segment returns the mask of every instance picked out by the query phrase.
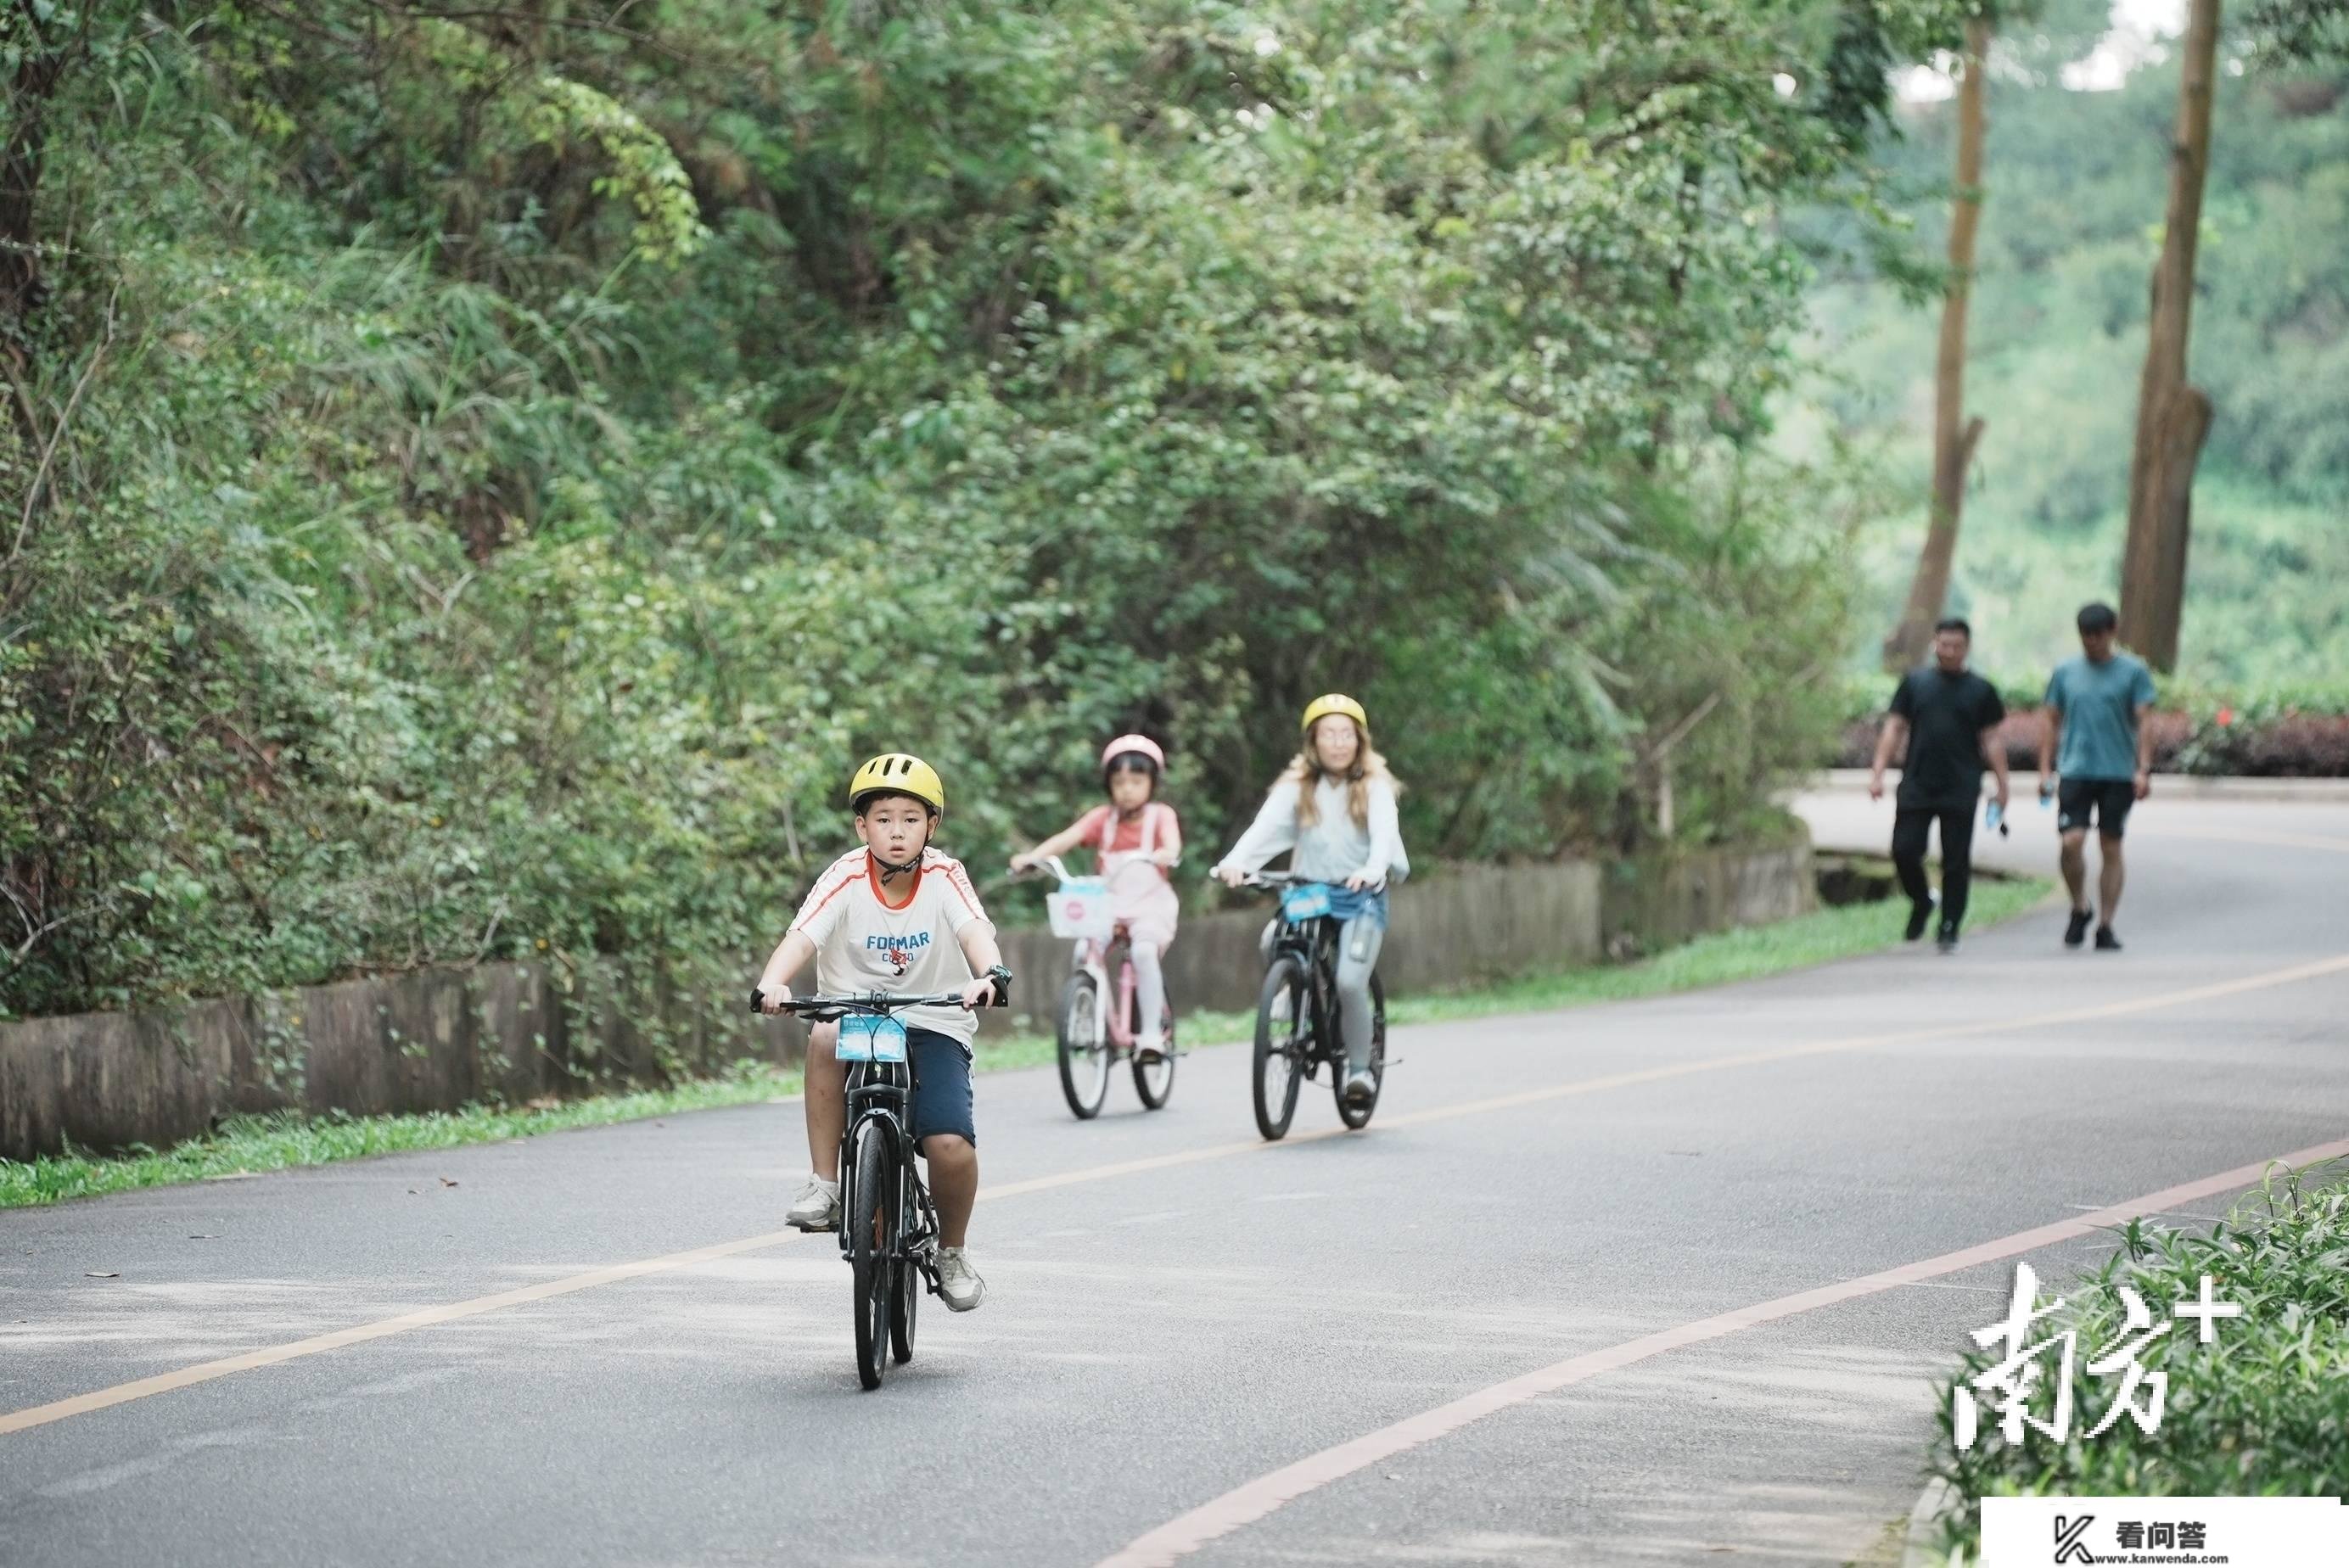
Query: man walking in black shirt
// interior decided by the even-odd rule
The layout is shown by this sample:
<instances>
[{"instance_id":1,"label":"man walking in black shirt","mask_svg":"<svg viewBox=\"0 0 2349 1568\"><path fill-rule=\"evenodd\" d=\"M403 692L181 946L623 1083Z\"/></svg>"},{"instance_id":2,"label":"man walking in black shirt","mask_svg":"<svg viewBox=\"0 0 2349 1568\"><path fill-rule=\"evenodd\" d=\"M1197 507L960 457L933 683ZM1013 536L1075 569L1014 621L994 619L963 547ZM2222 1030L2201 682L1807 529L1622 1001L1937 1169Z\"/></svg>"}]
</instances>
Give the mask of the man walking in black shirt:
<instances>
[{"instance_id":1,"label":"man walking in black shirt","mask_svg":"<svg viewBox=\"0 0 2349 1568\"><path fill-rule=\"evenodd\" d=\"M2002 814L2009 799L2008 763L1995 734L2006 713L1995 687L1966 668L1971 629L1963 619L1949 618L1936 625L1933 664L1908 674L1895 692L1874 758L1869 786L1870 799L1881 799L1888 761L1905 747L1890 851L1901 885L1912 903L1905 936L1918 941L1932 919L1933 901L1924 867L1930 829L1939 821L1942 860L1942 895L1937 944L1943 954L1954 951L1968 900L1971 836L1985 761L1995 774L1997 808Z\"/></svg>"}]
</instances>

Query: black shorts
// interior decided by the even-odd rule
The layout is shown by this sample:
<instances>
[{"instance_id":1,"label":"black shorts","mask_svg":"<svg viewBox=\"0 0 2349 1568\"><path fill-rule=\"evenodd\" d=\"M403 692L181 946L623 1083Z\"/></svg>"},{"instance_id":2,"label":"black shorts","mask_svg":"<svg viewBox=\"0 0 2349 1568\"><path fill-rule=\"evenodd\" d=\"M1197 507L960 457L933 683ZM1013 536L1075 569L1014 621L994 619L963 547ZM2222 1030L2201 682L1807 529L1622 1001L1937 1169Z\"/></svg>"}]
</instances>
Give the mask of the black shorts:
<instances>
[{"instance_id":1,"label":"black shorts","mask_svg":"<svg viewBox=\"0 0 2349 1568\"><path fill-rule=\"evenodd\" d=\"M2118 839L2124 835L2126 822L2136 799L2133 779L2061 779L2058 792L2058 826L2060 831L2085 830L2093 820L2101 836Z\"/></svg>"},{"instance_id":2,"label":"black shorts","mask_svg":"<svg viewBox=\"0 0 2349 1568\"><path fill-rule=\"evenodd\" d=\"M957 1040L934 1031L916 1027L908 1029L908 1057L914 1081L908 1111L911 1135L917 1146L932 1134L957 1134L976 1146L970 1058Z\"/></svg>"}]
</instances>

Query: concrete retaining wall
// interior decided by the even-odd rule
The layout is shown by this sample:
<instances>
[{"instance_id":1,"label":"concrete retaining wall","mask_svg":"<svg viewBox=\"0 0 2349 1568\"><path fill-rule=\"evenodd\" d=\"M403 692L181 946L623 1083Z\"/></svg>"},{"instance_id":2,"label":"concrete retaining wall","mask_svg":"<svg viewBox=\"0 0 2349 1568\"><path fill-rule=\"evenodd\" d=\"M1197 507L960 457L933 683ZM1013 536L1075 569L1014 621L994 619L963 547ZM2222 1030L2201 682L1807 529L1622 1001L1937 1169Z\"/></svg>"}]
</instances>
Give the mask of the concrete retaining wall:
<instances>
[{"instance_id":1,"label":"concrete retaining wall","mask_svg":"<svg viewBox=\"0 0 2349 1568\"><path fill-rule=\"evenodd\" d=\"M197 1003L170 1015L85 1015L0 1025L0 1157L24 1160L72 1146L98 1150L164 1145L205 1132L227 1116L282 1109L370 1114L452 1109L486 1099L511 1103L718 1070L747 1057L795 1061L804 1039L796 1026L751 1019L735 996L679 995L660 977L616 969L583 975L536 965L501 964L356 981L264 996ZM1780 918L1813 905L1808 843L1764 852L1446 871L1398 890L1382 975L1392 994L1423 991L1658 949L1705 931ZM1167 960L1169 987L1179 1007L1234 1011L1253 1006L1262 971L1257 937L1271 911L1266 908L1189 918ZM1071 953L1043 930L1007 932L1006 961L1021 981L1009 1024L1047 1026Z\"/></svg>"},{"instance_id":2,"label":"concrete retaining wall","mask_svg":"<svg viewBox=\"0 0 2349 1568\"><path fill-rule=\"evenodd\" d=\"M802 1040L792 1025L762 1026L744 1011L698 1006L627 973L565 974L548 965L501 964L416 972L255 997L202 1002L168 1015L79 1015L0 1025L0 1158L25 1159L72 1146L98 1150L164 1145L204 1132L230 1115L287 1109L365 1115L446 1110L485 1100L515 1103L720 1070L743 1057L795 1060Z\"/></svg>"},{"instance_id":3,"label":"concrete retaining wall","mask_svg":"<svg viewBox=\"0 0 2349 1568\"><path fill-rule=\"evenodd\" d=\"M1601 953L1601 869L1589 861L1513 868L1460 868L1398 889L1391 908L1392 925L1380 973L1391 994L1434 989L1596 960ZM1186 917L1165 962L1169 992L1179 1009L1238 1010L1255 1007L1265 968L1258 942L1275 906L1268 894L1261 909ZM1023 980L1015 1013L1045 1021L1073 956L1071 945L1039 930L1019 930L1003 936L1006 964Z\"/></svg>"}]
</instances>

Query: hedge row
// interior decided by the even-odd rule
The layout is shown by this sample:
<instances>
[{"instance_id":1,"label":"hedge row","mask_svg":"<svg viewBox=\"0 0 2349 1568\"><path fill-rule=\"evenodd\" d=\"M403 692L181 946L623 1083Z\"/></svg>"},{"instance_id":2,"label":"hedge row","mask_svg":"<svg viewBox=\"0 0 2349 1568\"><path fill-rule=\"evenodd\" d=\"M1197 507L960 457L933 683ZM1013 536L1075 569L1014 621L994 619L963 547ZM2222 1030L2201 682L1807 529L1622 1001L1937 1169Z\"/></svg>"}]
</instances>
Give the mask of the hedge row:
<instances>
[{"instance_id":1,"label":"hedge row","mask_svg":"<svg viewBox=\"0 0 2349 1568\"><path fill-rule=\"evenodd\" d=\"M2005 1347L1965 1351L1960 1369L1942 1382L1931 1470L1951 1485L1961 1505L1941 1518L1942 1547L1975 1551L1983 1495L2333 1496L2349 1489L2349 1183L2339 1165L2278 1175L2206 1235L2131 1222L2118 1233L2122 1249L2095 1274L2065 1290L2056 1314L2032 1326L2033 1342L2075 1330L2077 1351L2071 1368L2074 1421L2061 1442L2026 1427L2021 1445L2005 1443L1995 1413L1984 1408L1976 1444L1959 1452L1952 1424L1956 1391L1993 1367ZM2088 1362L2141 1332L2127 1322L2121 1287L2132 1289L2153 1317L2175 1326L2148 1341L2137 1359L2147 1372L2167 1374L2165 1409L2152 1434L2124 1414L2096 1437L2122 1378L2093 1375ZM2193 1324L2172 1319L2170 1304L2198 1299L2204 1275L2213 1281L2212 1299L2241 1305L2242 1315L2220 1322L2212 1344L2202 1344ZM2033 1418L2052 1418L2056 1365L2053 1357L2027 1401ZM2141 1408L2148 1394L2140 1387L2131 1402Z\"/></svg>"},{"instance_id":2,"label":"hedge row","mask_svg":"<svg viewBox=\"0 0 2349 1568\"><path fill-rule=\"evenodd\" d=\"M2349 777L2349 686L2313 686L2245 694L2208 691L2182 684L2163 688L2161 705L2150 717L2156 770L2198 775L2331 779ZM2039 705L2044 683L1998 682L2010 713L2000 732L2012 769L2035 769L2045 721ZM1855 686L1835 766L1863 769L1871 763L1891 682L1881 678Z\"/></svg>"}]
</instances>

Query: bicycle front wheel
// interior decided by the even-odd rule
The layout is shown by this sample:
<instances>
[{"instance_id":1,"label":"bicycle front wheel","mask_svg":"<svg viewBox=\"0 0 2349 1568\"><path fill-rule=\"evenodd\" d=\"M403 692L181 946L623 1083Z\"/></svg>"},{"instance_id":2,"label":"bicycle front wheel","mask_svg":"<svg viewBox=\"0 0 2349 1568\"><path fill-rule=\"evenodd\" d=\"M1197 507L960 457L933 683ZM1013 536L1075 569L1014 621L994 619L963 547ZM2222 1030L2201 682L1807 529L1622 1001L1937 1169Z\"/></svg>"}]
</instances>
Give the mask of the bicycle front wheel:
<instances>
[{"instance_id":1,"label":"bicycle front wheel","mask_svg":"<svg viewBox=\"0 0 2349 1568\"><path fill-rule=\"evenodd\" d=\"M1103 1107L1110 1079L1112 1053L1104 1032L1099 1026L1100 995L1092 976L1081 971L1071 975L1063 991L1058 1027L1058 1056L1060 1077L1067 1104L1078 1119L1092 1119Z\"/></svg>"},{"instance_id":2,"label":"bicycle front wheel","mask_svg":"<svg viewBox=\"0 0 2349 1568\"><path fill-rule=\"evenodd\" d=\"M1265 977L1260 995L1255 1038L1252 1087L1255 1117L1260 1135L1268 1140L1279 1140L1289 1129L1299 1092L1304 1048L1310 1038L1309 1001L1304 974L1292 957L1276 956Z\"/></svg>"},{"instance_id":3,"label":"bicycle front wheel","mask_svg":"<svg viewBox=\"0 0 2349 1568\"><path fill-rule=\"evenodd\" d=\"M860 1384L868 1390L880 1387L886 1365L895 1271L897 1157L882 1125L869 1120L859 1130L855 1141L852 1184L846 1192L842 1222L850 1227L850 1251L854 1296L856 1352Z\"/></svg>"},{"instance_id":4,"label":"bicycle front wheel","mask_svg":"<svg viewBox=\"0 0 2349 1568\"><path fill-rule=\"evenodd\" d=\"M907 1254L895 1264L895 1279L889 1315L890 1343L894 1360L901 1365L910 1361L914 1356L918 1304L926 1282L916 1258ZM899 1214L910 1220L917 1213L916 1186L911 1168L901 1164L899 1179L900 1196Z\"/></svg>"}]
</instances>

